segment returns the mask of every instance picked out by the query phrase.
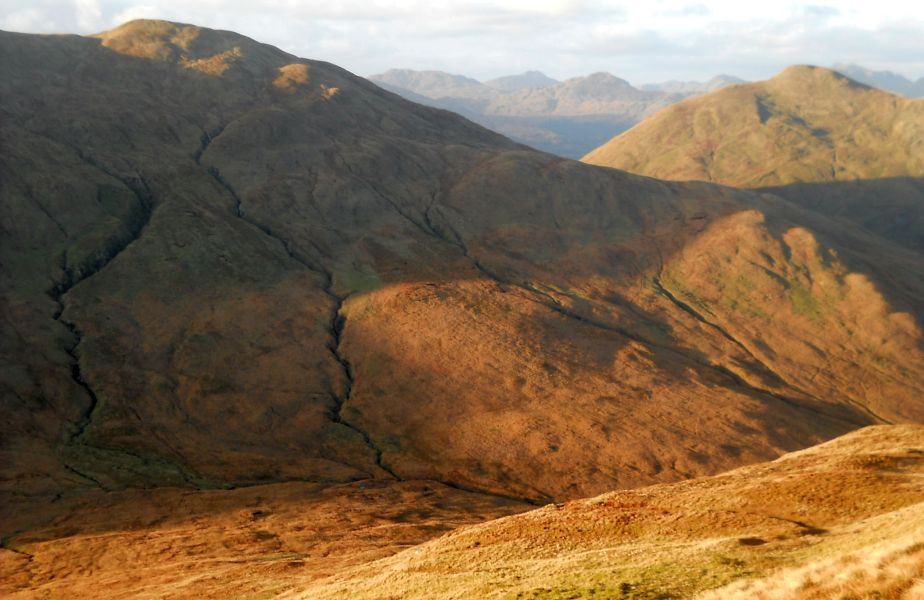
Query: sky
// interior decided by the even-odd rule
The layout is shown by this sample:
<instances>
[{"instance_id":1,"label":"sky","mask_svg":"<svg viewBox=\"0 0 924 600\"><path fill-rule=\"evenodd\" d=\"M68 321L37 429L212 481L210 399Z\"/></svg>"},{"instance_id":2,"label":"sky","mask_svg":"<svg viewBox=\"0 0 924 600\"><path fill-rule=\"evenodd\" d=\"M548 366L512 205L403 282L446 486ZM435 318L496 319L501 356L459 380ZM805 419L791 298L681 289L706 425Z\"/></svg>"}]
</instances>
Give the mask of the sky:
<instances>
[{"instance_id":1,"label":"sky","mask_svg":"<svg viewBox=\"0 0 924 600\"><path fill-rule=\"evenodd\" d=\"M722 0L713 1L657 0L612 1L590 0L461 0L446 2L419 0L246 0L233 2L217 0L0 0L0 30L39 33L95 33L135 18L156 18L236 31L299 56L332 62L364 77L393 68L432 69L467 75L480 80L537 69L558 80L605 70L636 84L672 80L703 80L722 72L751 80L766 79L790 64L832 65L841 61L879 70L891 70L912 79L924 77L924 2L885 0L818 2Z\"/></svg>"}]
</instances>

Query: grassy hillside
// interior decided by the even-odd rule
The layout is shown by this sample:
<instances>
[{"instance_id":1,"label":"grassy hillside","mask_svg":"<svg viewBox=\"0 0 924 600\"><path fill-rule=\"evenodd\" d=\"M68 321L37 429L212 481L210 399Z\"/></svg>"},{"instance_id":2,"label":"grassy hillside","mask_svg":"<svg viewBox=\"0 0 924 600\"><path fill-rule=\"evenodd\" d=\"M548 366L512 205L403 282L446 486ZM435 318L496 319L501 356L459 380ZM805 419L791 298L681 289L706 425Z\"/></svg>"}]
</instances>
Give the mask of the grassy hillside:
<instances>
[{"instance_id":1,"label":"grassy hillside","mask_svg":"<svg viewBox=\"0 0 924 600\"><path fill-rule=\"evenodd\" d=\"M924 250L924 101L907 99L859 84L831 70L797 65L764 82L733 86L669 107L586 155L583 161L670 180L701 180L748 188L764 188L817 211L857 224L918 252Z\"/></svg>"},{"instance_id":2,"label":"grassy hillside","mask_svg":"<svg viewBox=\"0 0 924 600\"><path fill-rule=\"evenodd\" d=\"M924 427L872 427L805 451L710 478L610 494L542 509L458 530L419 547L301 588L297 583L285 598L627 598L691 598L708 591L707 598L823 598L840 597L915 598L922 590L924 527Z\"/></svg>"},{"instance_id":3,"label":"grassy hillside","mask_svg":"<svg viewBox=\"0 0 924 600\"><path fill-rule=\"evenodd\" d=\"M728 87L699 98L690 99L664 110L585 156L584 162L619 168L664 179L682 180L696 179L749 188L804 182L823 182L924 175L924 102L902 98L857 83L831 70L815 67L791 67L769 81Z\"/></svg>"},{"instance_id":4,"label":"grassy hillside","mask_svg":"<svg viewBox=\"0 0 924 600\"><path fill-rule=\"evenodd\" d=\"M785 599L846 597L918 598L924 566L924 429L920 426L877 426L765 463L706 478L612 493L503 517L524 510L524 505L450 489L431 482L362 482L339 486L293 483L203 493L174 489L97 493L81 498L65 498L54 522L8 539L0 554L0 590L6 598L57 597L129 598L430 598L639 599L704 597ZM42 507L31 515L41 521Z\"/></svg>"}]
</instances>

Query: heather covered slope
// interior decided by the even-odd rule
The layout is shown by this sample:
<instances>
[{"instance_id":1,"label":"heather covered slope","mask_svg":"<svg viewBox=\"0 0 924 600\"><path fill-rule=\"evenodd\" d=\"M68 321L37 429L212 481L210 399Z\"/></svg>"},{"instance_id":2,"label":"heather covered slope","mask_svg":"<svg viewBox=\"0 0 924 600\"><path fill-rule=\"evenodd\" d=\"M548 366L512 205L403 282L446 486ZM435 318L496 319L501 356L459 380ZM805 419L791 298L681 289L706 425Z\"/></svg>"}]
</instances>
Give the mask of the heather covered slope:
<instances>
[{"instance_id":1,"label":"heather covered slope","mask_svg":"<svg viewBox=\"0 0 924 600\"><path fill-rule=\"evenodd\" d=\"M0 392L5 418L0 427L0 537L7 548L65 520L72 525L55 533L81 552L101 541L86 520L101 494L122 528L150 527L155 538L162 514L136 519L131 504L148 495L202 512L231 510L230 530L265 543L248 561L291 551L262 534L246 511L299 489L309 505L318 494L323 537L356 532L357 523L330 512L337 496L399 529L408 524L416 544L442 530L435 523L467 523L546 502L710 474L812 445L871 423L924 421L924 359L919 322L924 312L924 259L856 228L771 196L712 185L669 183L562 159L526 149L450 113L408 102L330 64L300 59L232 33L156 21L135 21L97 37L0 34L0 274ZM182 524L178 537L204 526L213 548L236 548L220 520ZM64 577L44 562L28 586ZM432 516L389 509L396 494L405 506L425 505ZM386 530L357 535L395 551ZM12 559L30 562L28 547Z\"/></svg>"},{"instance_id":2,"label":"heather covered slope","mask_svg":"<svg viewBox=\"0 0 924 600\"><path fill-rule=\"evenodd\" d=\"M30 529L10 535L6 532L0 554L0 594L4 598L216 598L271 598L291 586L334 575L350 566L371 562L427 541L461 526L524 511L529 506L510 500L461 491L432 482L365 481L337 485L297 482L252 486L234 490L194 491L180 488L132 489L114 492L93 491L82 495L63 498L56 503L31 506L25 519Z\"/></svg>"},{"instance_id":3,"label":"heather covered slope","mask_svg":"<svg viewBox=\"0 0 924 600\"><path fill-rule=\"evenodd\" d=\"M859 84L836 72L817 67L799 66L788 69L768 81L730 87L669 107L586 155L583 161L670 180L704 180L738 187L765 188L809 208L855 223L915 250L924 251L924 195L921 180L924 175L924 101L907 99Z\"/></svg>"},{"instance_id":4,"label":"heather covered slope","mask_svg":"<svg viewBox=\"0 0 924 600\"><path fill-rule=\"evenodd\" d=\"M8 493L56 491L65 486L181 485L211 487L300 479L339 482L368 478L429 479L528 499L568 498L713 472L777 455L876 421L924 419L919 319L923 287L921 262L869 237L772 198L712 186L667 184L524 150L451 114L413 105L327 64L298 59L234 34L140 20L95 39L4 34L3 206L4 328L5 484Z\"/></svg>"}]
</instances>

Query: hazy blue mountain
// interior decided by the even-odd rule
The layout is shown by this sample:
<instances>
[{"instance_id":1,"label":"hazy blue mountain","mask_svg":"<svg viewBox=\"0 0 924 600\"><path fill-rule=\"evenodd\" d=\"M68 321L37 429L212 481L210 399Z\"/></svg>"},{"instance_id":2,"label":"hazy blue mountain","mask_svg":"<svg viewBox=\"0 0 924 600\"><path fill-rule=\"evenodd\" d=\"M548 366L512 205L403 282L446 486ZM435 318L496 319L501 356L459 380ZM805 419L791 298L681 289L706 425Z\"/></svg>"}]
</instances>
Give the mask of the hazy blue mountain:
<instances>
[{"instance_id":1,"label":"hazy blue mountain","mask_svg":"<svg viewBox=\"0 0 924 600\"><path fill-rule=\"evenodd\" d=\"M487 81L484 85L503 91L513 91L527 89L544 88L553 86L561 82L547 76L539 71L532 70L516 75L505 76Z\"/></svg>"},{"instance_id":2,"label":"hazy blue mountain","mask_svg":"<svg viewBox=\"0 0 924 600\"><path fill-rule=\"evenodd\" d=\"M854 64L847 64L839 63L834 65L833 69L861 83L887 91L904 95L910 97L924 97L924 77L920 78L915 82L899 74L889 71L876 71Z\"/></svg>"},{"instance_id":3,"label":"hazy blue mountain","mask_svg":"<svg viewBox=\"0 0 924 600\"><path fill-rule=\"evenodd\" d=\"M610 73L600 72L572 78L559 82L536 70L482 82L466 76L438 71L418 71L406 69L393 69L368 78L375 83L414 102L453 111L524 144L569 158L578 158L657 111L681 99L706 92L742 80L723 74L706 82L676 82L675 89L641 89Z\"/></svg>"},{"instance_id":4,"label":"hazy blue mountain","mask_svg":"<svg viewBox=\"0 0 924 600\"><path fill-rule=\"evenodd\" d=\"M378 84L382 83L408 90L427 97L435 99L446 97L474 97L489 96L496 92L492 88L474 79L464 76L434 70L418 71L407 69L390 69L384 73L370 76L368 79Z\"/></svg>"},{"instance_id":5,"label":"hazy blue mountain","mask_svg":"<svg viewBox=\"0 0 924 600\"><path fill-rule=\"evenodd\" d=\"M707 93L726 86L735 84L746 83L743 79L730 75L724 74L720 74L704 82L696 81L685 81L673 80L657 83L640 85L640 89L648 91L657 91L693 95Z\"/></svg>"}]
</instances>

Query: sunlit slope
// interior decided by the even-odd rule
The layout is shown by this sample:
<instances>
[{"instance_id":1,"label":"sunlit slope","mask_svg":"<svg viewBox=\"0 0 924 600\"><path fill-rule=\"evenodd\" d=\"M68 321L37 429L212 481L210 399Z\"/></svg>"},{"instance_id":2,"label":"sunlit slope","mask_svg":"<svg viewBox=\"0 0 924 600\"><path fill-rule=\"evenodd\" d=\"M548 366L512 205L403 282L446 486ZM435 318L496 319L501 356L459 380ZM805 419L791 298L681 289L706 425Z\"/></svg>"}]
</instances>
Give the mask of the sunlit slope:
<instances>
[{"instance_id":1,"label":"sunlit slope","mask_svg":"<svg viewBox=\"0 0 924 600\"><path fill-rule=\"evenodd\" d=\"M799 66L788 69L768 81L730 87L669 107L586 155L583 161L665 179L710 181L739 187L766 188L800 204L836 218L855 223L911 249L924 252L924 102L900 97L859 84L833 71L818 67Z\"/></svg>"},{"instance_id":2,"label":"sunlit slope","mask_svg":"<svg viewBox=\"0 0 924 600\"><path fill-rule=\"evenodd\" d=\"M764 82L732 86L671 106L585 156L584 162L619 168L663 179L711 181L739 187L762 187L800 182L822 182L924 175L924 102L899 97L855 82L829 69L797 65Z\"/></svg>"},{"instance_id":3,"label":"sunlit slope","mask_svg":"<svg viewBox=\"0 0 924 600\"><path fill-rule=\"evenodd\" d=\"M29 531L5 532L0 555L0 594L4 598L188 599L271 598L292 586L330 576L350 567L386 557L462 526L518 512L530 507L514 501L462 491L433 482L400 482L381 480L338 485L298 482L253 486L232 490L197 491L165 487L152 490L95 491L65 497L53 504L33 504L17 522L31 521Z\"/></svg>"},{"instance_id":4,"label":"sunlit slope","mask_svg":"<svg viewBox=\"0 0 924 600\"><path fill-rule=\"evenodd\" d=\"M920 576L924 561L921 551L924 535L924 428L907 426L881 426L863 430L806 451L789 454L773 462L752 466L709 478L607 494L459 529L438 539L383 560L364 565L283 595L292 598L689 598L705 593L707 598L827 598L853 594L859 597L917 598L922 591Z\"/></svg>"}]
</instances>

